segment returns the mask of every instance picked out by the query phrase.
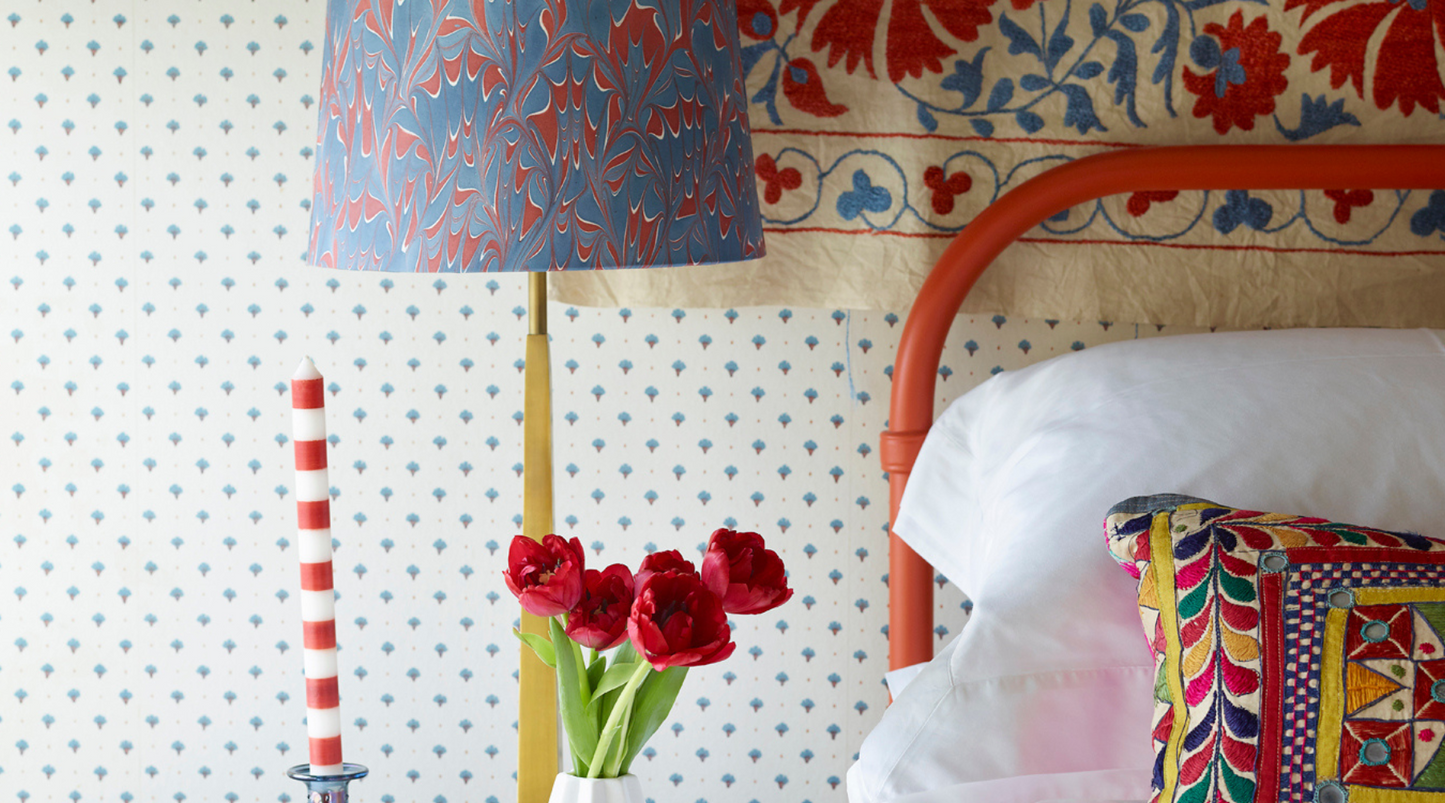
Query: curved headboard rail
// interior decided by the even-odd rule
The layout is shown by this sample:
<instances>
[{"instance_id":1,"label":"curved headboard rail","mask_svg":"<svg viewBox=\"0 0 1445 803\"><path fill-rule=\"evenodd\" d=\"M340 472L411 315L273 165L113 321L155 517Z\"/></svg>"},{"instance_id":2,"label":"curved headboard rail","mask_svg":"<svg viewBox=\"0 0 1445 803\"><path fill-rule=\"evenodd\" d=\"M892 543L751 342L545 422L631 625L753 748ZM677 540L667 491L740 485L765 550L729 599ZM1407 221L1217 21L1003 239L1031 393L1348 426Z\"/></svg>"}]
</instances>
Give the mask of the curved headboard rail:
<instances>
[{"instance_id":1,"label":"curved headboard rail","mask_svg":"<svg viewBox=\"0 0 1445 803\"><path fill-rule=\"evenodd\" d=\"M905 322L895 361L888 430L881 434L880 459L890 478L890 523L895 520L909 473L934 417L935 381L945 339L968 291L1003 249L1058 212L1105 196L1138 191L1192 190L1371 189L1445 189L1445 145L1221 145L1142 148L1110 152L1077 159L1028 180L987 207L951 242L926 279ZM890 667L898 668L932 659L933 569L890 531Z\"/></svg>"}]
</instances>

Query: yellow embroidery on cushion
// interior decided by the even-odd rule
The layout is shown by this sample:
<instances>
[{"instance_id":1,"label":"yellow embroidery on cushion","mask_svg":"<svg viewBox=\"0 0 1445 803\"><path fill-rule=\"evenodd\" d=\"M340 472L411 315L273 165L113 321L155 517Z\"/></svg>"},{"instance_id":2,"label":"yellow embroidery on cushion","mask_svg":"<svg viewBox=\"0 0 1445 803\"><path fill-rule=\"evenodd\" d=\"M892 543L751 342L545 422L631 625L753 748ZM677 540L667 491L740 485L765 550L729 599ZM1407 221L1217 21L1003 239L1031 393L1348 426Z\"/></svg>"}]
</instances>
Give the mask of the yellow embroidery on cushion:
<instances>
[{"instance_id":1,"label":"yellow embroidery on cushion","mask_svg":"<svg viewBox=\"0 0 1445 803\"><path fill-rule=\"evenodd\" d=\"M1309 537L1299 531L1282 527L1278 527L1271 530L1283 548L1293 548L1306 546L1311 543Z\"/></svg>"},{"instance_id":2,"label":"yellow embroidery on cushion","mask_svg":"<svg viewBox=\"0 0 1445 803\"><path fill-rule=\"evenodd\" d=\"M1352 713L1401 689L1401 684L1359 664L1351 662L1347 665L1345 688L1346 699L1345 712Z\"/></svg>"},{"instance_id":3,"label":"yellow embroidery on cushion","mask_svg":"<svg viewBox=\"0 0 1445 803\"><path fill-rule=\"evenodd\" d=\"M1257 660L1259 656L1259 643L1253 638L1231 630L1226 626L1221 629L1221 640L1227 654L1237 662L1245 662Z\"/></svg>"},{"instance_id":4,"label":"yellow embroidery on cushion","mask_svg":"<svg viewBox=\"0 0 1445 803\"><path fill-rule=\"evenodd\" d=\"M1202 633L1199 640L1192 646L1184 657L1181 669L1181 677L1190 678L1196 676L1213 653L1214 649L1214 628L1209 628Z\"/></svg>"},{"instance_id":5,"label":"yellow embroidery on cushion","mask_svg":"<svg viewBox=\"0 0 1445 803\"><path fill-rule=\"evenodd\" d=\"M1345 785L1350 803L1437 803L1441 798L1441 793L1437 791L1430 791L1390 789L1352 785Z\"/></svg>"},{"instance_id":6,"label":"yellow embroidery on cushion","mask_svg":"<svg viewBox=\"0 0 1445 803\"><path fill-rule=\"evenodd\" d=\"M1173 722L1162 765L1162 787L1157 799L1163 801L1173 800L1177 778L1179 754L1188 715L1180 668L1181 644L1178 629L1177 597L1174 581L1173 546L1170 512L1160 512L1153 517L1150 533L1150 548L1151 556L1149 572L1153 575L1158 598L1161 627L1165 640L1164 672L1173 704Z\"/></svg>"},{"instance_id":7,"label":"yellow embroidery on cushion","mask_svg":"<svg viewBox=\"0 0 1445 803\"><path fill-rule=\"evenodd\" d=\"M1157 588L1153 571L1148 571L1142 576L1138 593L1138 603L1141 607L1145 607L1158 610L1159 605Z\"/></svg>"},{"instance_id":8,"label":"yellow embroidery on cushion","mask_svg":"<svg viewBox=\"0 0 1445 803\"><path fill-rule=\"evenodd\" d=\"M1356 605L1367 605L1396 603L1445 601L1445 588L1420 588L1382 588L1360 589L1354 590Z\"/></svg>"},{"instance_id":9,"label":"yellow embroidery on cushion","mask_svg":"<svg viewBox=\"0 0 1445 803\"><path fill-rule=\"evenodd\" d=\"M1344 696L1342 663L1343 657L1344 629L1349 609L1334 608L1327 612L1321 652L1320 698L1315 758L1316 780L1339 779L1339 752L1343 721Z\"/></svg>"}]
</instances>

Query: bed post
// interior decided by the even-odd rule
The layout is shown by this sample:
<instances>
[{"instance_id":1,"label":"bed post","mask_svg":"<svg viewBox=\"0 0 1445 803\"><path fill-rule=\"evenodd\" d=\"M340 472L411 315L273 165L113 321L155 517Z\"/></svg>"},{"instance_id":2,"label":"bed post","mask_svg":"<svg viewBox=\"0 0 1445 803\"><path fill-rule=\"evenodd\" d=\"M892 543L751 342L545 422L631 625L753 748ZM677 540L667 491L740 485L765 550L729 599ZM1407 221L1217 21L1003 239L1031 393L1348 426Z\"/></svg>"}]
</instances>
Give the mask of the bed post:
<instances>
[{"instance_id":1,"label":"bed post","mask_svg":"<svg viewBox=\"0 0 1445 803\"><path fill-rule=\"evenodd\" d=\"M933 569L893 532L890 528L889 571L889 596L890 670L930 660L932 656L931 631L933 604ZM889 476L889 497L890 525L896 518L909 474L927 433L927 428L920 430L883 433L880 448L883 465ZM917 622L925 623L919 638Z\"/></svg>"},{"instance_id":2,"label":"bed post","mask_svg":"<svg viewBox=\"0 0 1445 803\"><path fill-rule=\"evenodd\" d=\"M1008 192L980 213L948 247L932 269L907 317L895 360L888 432L881 433L880 460L890 479L890 667L895 669L933 658L932 569L891 531L908 476L933 418L935 381L944 342L961 304L976 280L1004 248L1055 213L1107 195L1150 190L1210 190L1445 189L1445 145L1212 145L1129 149L1087 156L1052 169Z\"/></svg>"}]
</instances>

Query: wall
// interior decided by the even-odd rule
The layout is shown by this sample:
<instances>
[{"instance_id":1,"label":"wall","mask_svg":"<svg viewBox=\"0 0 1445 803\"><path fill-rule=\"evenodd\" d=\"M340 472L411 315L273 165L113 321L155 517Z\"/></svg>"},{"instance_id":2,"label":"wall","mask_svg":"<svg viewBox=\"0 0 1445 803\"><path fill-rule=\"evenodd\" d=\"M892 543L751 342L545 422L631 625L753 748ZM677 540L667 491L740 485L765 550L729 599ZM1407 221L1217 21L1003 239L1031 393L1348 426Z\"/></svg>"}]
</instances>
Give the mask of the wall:
<instances>
[{"instance_id":1,"label":"wall","mask_svg":"<svg viewBox=\"0 0 1445 803\"><path fill-rule=\"evenodd\" d=\"M346 756L374 769L360 789L366 800L513 800L516 645L509 633L516 609L498 575L520 515L522 279L334 274L304 266L321 3L42 2L19 5L0 32L11 78L0 89L11 131L0 134L10 186L0 207L3 244L0 483L0 587L10 594L0 613L0 786L37 800L278 800L301 790L282 770L305 759L290 448L287 380L302 355L312 355L328 380ZM863 736L885 707L886 487L874 450L886 417L887 371L902 326L894 313L798 309L574 309L553 305L558 528L590 545L592 561L636 563L651 548L697 549L724 522L762 532L788 561L798 596L785 609L737 620L738 655L725 665L696 671L640 774L657 800L842 802L841 780ZM1154 328L962 318L944 360L943 401L1000 370ZM940 594L940 640L961 625L960 595Z\"/></svg>"}]
</instances>

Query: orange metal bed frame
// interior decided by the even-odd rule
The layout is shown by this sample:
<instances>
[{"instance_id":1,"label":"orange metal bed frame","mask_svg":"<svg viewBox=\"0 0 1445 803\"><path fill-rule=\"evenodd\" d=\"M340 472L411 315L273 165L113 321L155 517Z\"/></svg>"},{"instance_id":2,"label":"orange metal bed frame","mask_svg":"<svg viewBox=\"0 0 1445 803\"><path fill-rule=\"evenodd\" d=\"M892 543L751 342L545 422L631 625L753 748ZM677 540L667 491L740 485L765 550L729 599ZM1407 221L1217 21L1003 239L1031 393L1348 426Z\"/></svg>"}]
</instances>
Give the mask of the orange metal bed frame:
<instances>
[{"instance_id":1,"label":"orange metal bed frame","mask_svg":"<svg viewBox=\"0 0 1445 803\"><path fill-rule=\"evenodd\" d=\"M1112 152L1081 158L1043 173L1001 197L974 219L946 250L925 281L906 320L895 361L888 430L881 434L880 459L890 481L890 522L895 521L908 477L934 417L935 379L944 342L960 306L973 284L1005 247L1052 216L1070 207L1110 195L1137 191L1210 190L1445 189L1445 145L1267 146L1157 147ZM896 669L933 658L933 569L890 531L890 667Z\"/></svg>"}]
</instances>

